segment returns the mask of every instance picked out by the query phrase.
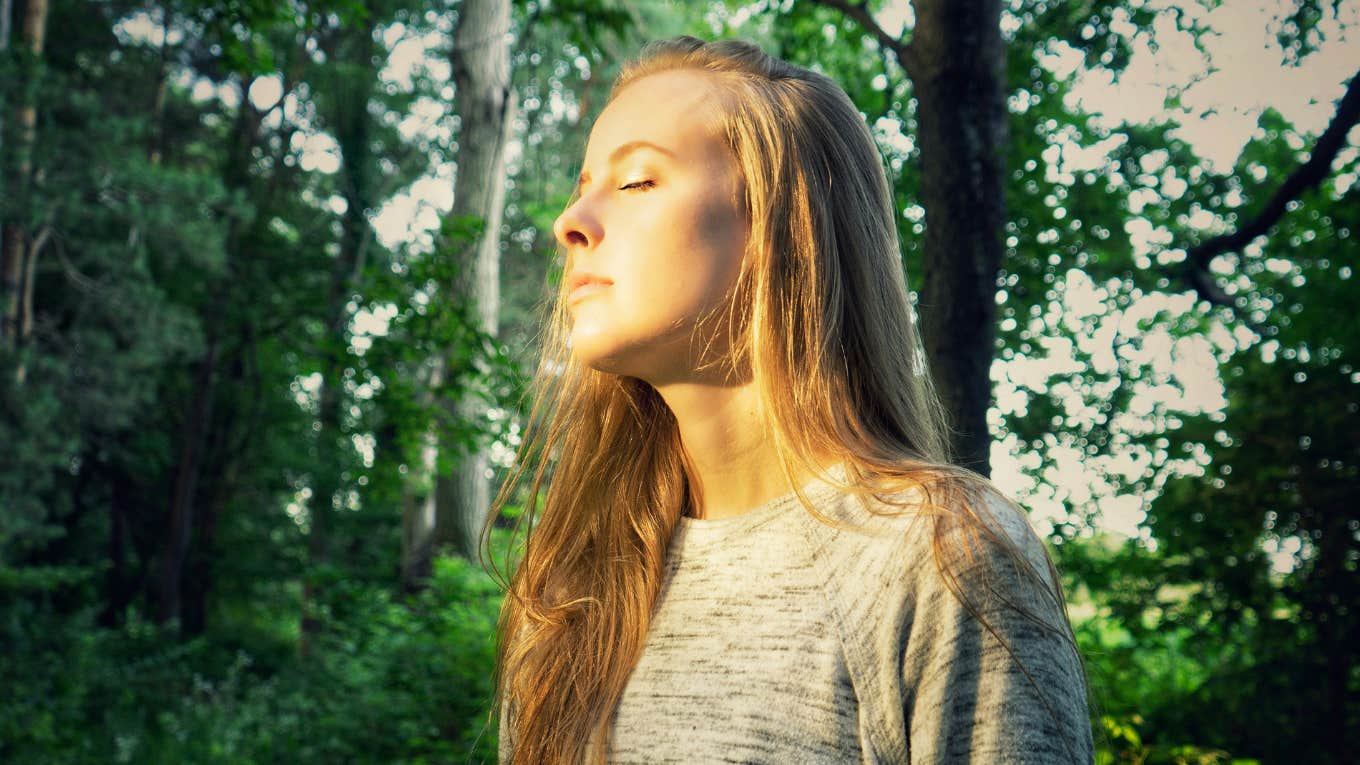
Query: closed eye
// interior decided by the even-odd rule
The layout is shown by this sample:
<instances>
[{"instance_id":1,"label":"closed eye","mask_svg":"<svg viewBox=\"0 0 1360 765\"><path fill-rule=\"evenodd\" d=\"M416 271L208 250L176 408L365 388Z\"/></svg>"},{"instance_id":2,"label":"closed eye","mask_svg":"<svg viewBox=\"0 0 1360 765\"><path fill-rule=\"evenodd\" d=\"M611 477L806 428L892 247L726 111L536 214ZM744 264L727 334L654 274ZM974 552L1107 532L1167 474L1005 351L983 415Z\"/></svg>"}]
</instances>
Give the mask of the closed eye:
<instances>
[{"instance_id":1,"label":"closed eye","mask_svg":"<svg viewBox=\"0 0 1360 765\"><path fill-rule=\"evenodd\" d=\"M620 190L646 190L652 188L656 185L654 181L650 180L642 180L626 184L620 187Z\"/></svg>"}]
</instances>

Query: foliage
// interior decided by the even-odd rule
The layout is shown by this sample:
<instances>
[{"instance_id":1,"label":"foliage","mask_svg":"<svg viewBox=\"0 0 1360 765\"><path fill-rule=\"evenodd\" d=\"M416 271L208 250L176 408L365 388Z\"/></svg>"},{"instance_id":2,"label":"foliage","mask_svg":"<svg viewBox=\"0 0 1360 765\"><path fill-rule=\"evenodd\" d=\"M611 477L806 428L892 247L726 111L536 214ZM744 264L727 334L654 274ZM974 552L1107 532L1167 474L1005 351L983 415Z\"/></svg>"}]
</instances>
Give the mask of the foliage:
<instances>
[{"instance_id":1,"label":"foliage","mask_svg":"<svg viewBox=\"0 0 1360 765\"><path fill-rule=\"evenodd\" d=\"M394 599L388 588L355 584L344 593L345 611L307 662L296 662L287 634L247 634L272 625L224 623L214 636L178 642L171 631L134 617L119 629L98 629L90 613L10 624L6 636L8 660L0 677L9 691L0 705L0 756L8 763L335 763L442 763L495 760L496 730L488 724L492 688L485 668L493 661L495 623L500 601L499 588L481 571L460 558L440 558L429 589L405 601Z\"/></svg>"},{"instance_id":2,"label":"foliage","mask_svg":"<svg viewBox=\"0 0 1360 765\"><path fill-rule=\"evenodd\" d=\"M1144 722L1140 716L1135 715L1123 720L1108 716L1101 716L1098 729L1104 733L1111 744L1109 748L1098 751L1095 762L1099 765L1258 765L1258 760L1233 758L1224 751L1204 748L1189 745L1169 746L1157 746L1144 743L1138 729Z\"/></svg>"},{"instance_id":3,"label":"foliage","mask_svg":"<svg viewBox=\"0 0 1360 765\"><path fill-rule=\"evenodd\" d=\"M445 65L459 2L52 2L43 59L0 54L0 137L13 145L12 106L30 94L39 108L32 176L22 195L0 187L0 219L46 237L34 278L34 332L0 356L0 608L0 758L6 762L447 762L494 758L495 731L485 729L498 592L485 574L460 559L440 559L427 589L409 593L399 581L402 510L425 489L417 467L431 427L502 456L515 445L543 296L560 274L550 224L569 196L588 127L620 62L646 37L740 35L838 79L869 120L892 178L907 273L918 274L922 231L915 102L908 74L857 21L820 2L529 0L513 4L513 81L521 108L505 206L502 333L481 334L449 292L462 242L483 224L435 214L432 232L379 236L383 211L417 187L446 186L458 152ZM1214 261L1214 278L1235 305L1215 308L1192 293L1180 274L1186 248L1254 215L1314 140L1268 109L1233 167L1211 169L1178 134L1179 92L1167 93L1167 120L1114 127L1073 99L1078 76L1095 73L1117 86L1137 50L1164 28L1207 35L1192 3L1011 1L1004 5L1010 140L994 425L1032 484L1027 500L1061 508L1048 527L1088 663L1103 763L1327 762L1360 724L1360 663L1355 651L1359 517L1356 264L1360 153L1343 151L1324 187L1296 201L1268 236ZM1301 1L1273 30L1286 66L1329 44L1321 35L1339 1ZM1136 499L1146 515L1133 539L1099 535L1098 493ZM444 404L468 395L486 400L497 419L460 422ZM1187 404L1196 375L1222 385L1222 407ZM1102 480L1084 489L1056 466L1070 453ZM172 566L170 517L189 529L182 566ZM1213 366L1189 375L1171 360L1208 355ZM14 153L0 151L0 184L15 172ZM168 569L179 570L180 604L169 604ZM1078 68L1060 74L1053 57L1070 56ZM436 356L450 363L442 380L430 374ZM322 626L305 642L303 616Z\"/></svg>"}]
</instances>

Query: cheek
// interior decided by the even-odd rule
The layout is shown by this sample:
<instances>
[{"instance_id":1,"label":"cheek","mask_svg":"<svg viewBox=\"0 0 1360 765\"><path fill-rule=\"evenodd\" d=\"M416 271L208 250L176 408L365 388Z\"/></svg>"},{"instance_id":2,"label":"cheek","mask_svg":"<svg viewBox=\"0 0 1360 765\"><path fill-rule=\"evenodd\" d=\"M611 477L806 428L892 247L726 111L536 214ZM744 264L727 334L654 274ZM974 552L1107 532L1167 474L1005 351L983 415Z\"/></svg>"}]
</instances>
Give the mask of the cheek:
<instances>
[{"instance_id":1,"label":"cheek","mask_svg":"<svg viewBox=\"0 0 1360 765\"><path fill-rule=\"evenodd\" d=\"M618 287L608 298L617 318L626 317L645 324L682 325L723 304L740 274L748 233L748 225L729 200L718 194L696 194L680 203L661 206L632 218L629 227L615 231L627 233L616 237L610 250L608 271L615 276Z\"/></svg>"},{"instance_id":2,"label":"cheek","mask_svg":"<svg viewBox=\"0 0 1360 765\"><path fill-rule=\"evenodd\" d=\"M741 270L748 236L748 228L744 220L726 200L712 200L695 213L691 230L692 244L690 250L693 254L692 271L705 292L716 298L726 295L735 283Z\"/></svg>"},{"instance_id":3,"label":"cheek","mask_svg":"<svg viewBox=\"0 0 1360 765\"><path fill-rule=\"evenodd\" d=\"M719 238L715 237L713 244L714 258L711 265L710 288L715 294L715 298L726 300L730 299L743 269L744 258L747 240L745 227L734 225Z\"/></svg>"},{"instance_id":4,"label":"cheek","mask_svg":"<svg viewBox=\"0 0 1360 765\"><path fill-rule=\"evenodd\" d=\"M729 257L726 251L713 251L714 242L709 240L687 241L679 255L655 268L650 274L638 274L646 283L645 288L632 293L629 297L635 302L629 307L639 315L651 316L670 324L688 324L724 304L739 272L740 257Z\"/></svg>"}]
</instances>

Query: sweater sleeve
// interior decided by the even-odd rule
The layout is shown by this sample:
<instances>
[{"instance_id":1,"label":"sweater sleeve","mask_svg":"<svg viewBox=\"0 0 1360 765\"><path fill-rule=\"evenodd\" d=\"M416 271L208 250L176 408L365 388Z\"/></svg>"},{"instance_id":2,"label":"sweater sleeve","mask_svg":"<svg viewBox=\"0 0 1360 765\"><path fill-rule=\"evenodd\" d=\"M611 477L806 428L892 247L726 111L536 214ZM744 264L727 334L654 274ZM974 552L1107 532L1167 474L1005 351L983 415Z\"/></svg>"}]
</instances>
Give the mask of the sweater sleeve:
<instances>
[{"instance_id":1,"label":"sweater sleeve","mask_svg":"<svg viewBox=\"0 0 1360 765\"><path fill-rule=\"evenodd\" d=\"M974 763L1041 764L1093 762L1093 748L1081 662L1062 612L1049 593L1030 578L1022 576L1015 563L990 543L978 545L976 558L953 567L955 581L968 606L951 590L933 564L917 571L913 613L907 625L901 657L905 720L912 764ZM996 504L990 509L1049 588L1055 587L1047 574L1045 552L1024 518L1008 505Z\"/></svg>"}]
</instances>

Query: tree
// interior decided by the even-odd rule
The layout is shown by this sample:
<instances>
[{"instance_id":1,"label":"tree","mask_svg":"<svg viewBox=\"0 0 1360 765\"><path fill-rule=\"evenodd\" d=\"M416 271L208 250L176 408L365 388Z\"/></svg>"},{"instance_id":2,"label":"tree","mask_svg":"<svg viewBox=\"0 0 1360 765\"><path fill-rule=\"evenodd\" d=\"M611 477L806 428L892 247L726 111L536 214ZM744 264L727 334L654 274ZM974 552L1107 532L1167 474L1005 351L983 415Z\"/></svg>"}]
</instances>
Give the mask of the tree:
<instances>
[{"instance_id":1,"label":"tree","mask_svg":"<svg viewBox=\"0 0 1360 765\"><path fill-rule=\"evenodd\" d=\"M1315 189L1331 175L1333 162L1345 144L1346 138L1352 127L1360 121L1360 71L1351 78L1345 93L1338 103L1335 113L1326 130L1318 137L1308 158L1291 171L1256 214L1235 230L1219 234L1189 247L1177 275L1196 291L1199 296L1211 304L1233 308L1239 304L1224 293L1210 272L1210 265L1216 257L1241 250L1258 237L1266 235L1294 203L1304 194Z\"/></svg>"},{"instance_id":2,"label":"tree","mask_svg":"<svg viewBox=\"0 0 1360 765\"><path fill-rule=\"evenodd\" d=\"M510 84L510 5L508 0L469 0L461 8L452 57L455 86L455 110L460 118L458 164L451 217L455 222L477 220L476 235L469 237L459 260L455 283L450 286L450 294L467 308L476 329L494 338L498 328L500 237L505 195L505 148L514 125L515 96ZM466 557L475 558L479 536L490 506L489 462L482 448L474 445L445 442L438 447L455 465L450 475L440 471L434 489L436 535ZM486 403L465 394L455 407L456 418L475 422L485 419Z\"/></svg>"},{"instance_id":3,"label":"tree","mask_svg":"<svg viewBox=\"0 0 1360 765\"><path fill-rule=\"evenodd\" d=\"M996 334L995 284L1003 259L1002 230L1006 217L1003 183L1007 168L1008 126L1005 103L1006 47L1000 34L1001 2L952 3L941 0L916 0L916 23L909 36L893 37L875 20L866 4L852 4L844 0L819 0L855 20L905 69L917 99L917 136L920 147L919 194L926 221L919 291L923 342L935 382L957 429L953 442L958 463L989 475L990 443L986 414L991 403L990 372Z\"/></svg>"},{"instance_id":4,"label":"tree","mask_svg":"<svg viewBox=\"0 0 1360 765\"><path fill-rule=\"evenodd\" d=\"M50 228L42 228L36 233L33 227L33 209L29 197L34 169L32 155L37 123L37 81L41 74L49 0L27 0L24 4L17 72L23 84L10 119L0 118L0 129L10 125L14 135L0 142L8 147L11 167L0 166L0 176L10 195L12 208L0 218L0 302L4 306L0 317L0 340L8 350L19 350L32 331L33 283L37 260L50 233ZM10 4L6 3L0 10L5 18L3 32L0 36L0 53L8 47ZM22 384L26 376L27 365L21 361L15 368L15 382Z\"/></svg>"},{"instance_id":5,"label":"tree","mask_svg":"<svg viewBox=\"0 0 1360 765\"><path fill-rule=\"evenodd\" d=\"M0 662L0 761L94 761L117 749L129 760L448 761L488 752L485 717L498 590L472 563L433 551L434 503L412 505L400 530L401 498L423 491L467 449L513 447L518 376L532 370L537 306L561 272L549 226L568 198L587 131L618 65L648 37L738 34L838 80L867 117L893 180L905 266L923 275L938 216L923 206L931 103L917 62L928 28L957 32L918 4L901 34L889 23L900 2L636 3L602 0L510 3L509 89L520 151L476 171L489 144L448 129L478 91L431 59L405 76L397 62L455 37L461 5L390 2L49 1L42 58L33 61L21 28L32 3L0 3L0 217L24 228L31 266L28 335L0 350L0 641L12 661ZM1119 77L1141 37L1173 28L1199 36L1200 5L1011 2L1000 7L1006 149L1000 268L968 289L995 302L992 435L1023 467L1016 499L1032 507L1065 575L1112 757L1332 761L1346 756L1339 733L1357 720L1355 487L1356 259L1360 157L1348 142L1349 94L1324 132L1308 136L1268 109L1235 167L1212 170L1178 134L1173 92L1165 120L1112 127L1082 110L1053 56L1077 57L1080 71ZM452 182L464 203L504 181L499 227L481 208L428 216L404 234L378 222L419 175L421 187ZM1333 4L1308 0L1282 22L1283 65L1302 55ZM503 249L495 323L475 304L477 254L498 229ZM1095 496L1112 493L1148 515L1131 540L1100 534ZM1197 262L1231 307L1193 289L1185 274ZM1227 406L1198 411L1189 394L1221 383ZM33 141L20 146L19 110L34 103ZM1208 366L1187 371L1169 361L1204 357ZM969 64L936 61L940 79ZM310 620L300 661L298 611Z\"/></svg>"},{"instance_id":6,"label":"tree","mask_svg":"<svg viewBox=\"0 0 1360 765\"><path fill-rule=\"evenodd\" d=\"M1042 59L1059 50L1118 78L1132 51L1129 30L1148 29L1159 14L1193 36L1204 32L1196 15L1147 5L1016 3L1002 11L1008 42L1009 161L1005 255L994 284L1000 340L993 380L1006 395L992 422L997 438L1016 450L1036 486L1032 496L1063 506L1048 526L1060 566L1091 594L1098 615L1083 624L1082 639L1092 650L1092 676L1117 728L1140 715L1145 742L1165 753L1186 742L1216 746L1241 756L1288 757L1256 732L1294 728L1307 717L1320 749L1299 759L1328 760L1338 720L1355 712L1327 710L1289 679L1332 671L1354 677L1348 653L1338 654L1329 628L1316 629L1300 615L1321 609L1317 624L1350 624L1322 607L1349 590L1339 578L1291 576L1292 586L1270 580L1260 548L1281 540L1262 528L1261 497L1279 493L1265 463L1296 464L1287 447L1341 424L1345 395L1284 385L1246 396L1245 379L1312 379L1322 371L1244 365L1245 349L1264 340L1281 357L1324 359L1345 376L1358 367L1352 358L1354 283L1345 253L1353 248L1356 159L1343 140L1353 122L1353 83L1321 137L1299 135L1273 112L1263 114L1259 132L1230 173L1212 173L1177 134L1175 121L1103 129L1068 98L1073 79L1054 76ZM906 260L928 258L930 212L918 229L917 182L925 184L925 102L905 54L877 24L877 4L823 3L824 15L801 8L776 15L772 35L787 56L821 68L844 84L882 136L884 156L895 170ZM1094 496L1098 487L1143 502L1149 513L1142 537L1101 553ZM1225 454L1224 441L1262 444L1284 425L1252 424L1270 410L1294 418L1273 455L1253 460L1247 471ZM1230 403L1226 415L1204 414L1178 399L1221 368ZM1317 499L1304 541L1348 521L1345 502ZM1061 486L1074 478L1052 454L1073 453L1097 474L1089 491ZM1168 364L1203 348L1218 358L1214 370L1186 373ZM1020 359L1036 365L1048 355L1050 372L1023 383L1013 371ZM1211 286L1227 299L1215 300L1186 275L1212 262ZM1259 716L1246 726L1232 725L1221 712L1240 703ZM1353 490L1353 479L1343 476L1329 490L1299 489L1315 499ZM1072 290L1097 303L1078 313L1064 303ZM1351 555L1336 542L1318 561ZM1270 698L1290 711L1267 721ZM1130 234L1141 229L1156 235L1158 247ZM1193 541L1167 542L1167 538L1194 529ZM1302 13L1321 13L1326 4L1304 3ZM1100 643L1110 634L1132 635L1126 642ZM1195 520L1218 508L1221 523ZM918 7L913 41L925 22ZM1185 599L1186 590L1219 594Z\"/></svg>"},{"instance_id":7,"label":"tree","mask_svg":"<svg viewBox=\"0 0 1360 765\"><path fill-rule=\"evenodd\" d=\"M1221 672L1198 688L1180 712L1193 719L1209 742L1268 760L1340 761L1348 757L1350 732L1360 709L1357 676L1360 660L1353 638L1360 626L1352 605L1360 595L1360 579L1355 570L1360 551L1354 531L1360 524L1360 419L1355 412L1355 383L1329 357L1277 358L1267 364L1254 349L1231 360L1226 438L1203 477L1177 480L1153 505L1148 525L1164 544L1164 555L1180 563L1164 572L1165 581L1193 587L1191 600L1179 610L1187 619L1212 612L1213 622L1193 624L1196 645L1221 662ZM1274 574L1271 548L1287 553L1295 548L1294 560L1284 575ZM1267 732L1281 729L1293 731L1288 744ZM1279 407L1281 401L1309 401L1307 406ZM1304 688L1293 681L1304 676L1315 679ZM1220 653L1226 634L1234 648ZM1158 720L1162 727L1175 727L1173 720Z\"/></svg>"},{"instance_id":8,"label":"tree","mask_svg":"<svg viewBox=\"0 0 1360 765\"><path fill-rule=\"evenodd\" d=\"M359 12L337 24L323 24L314 32L318 49L325 54L326 66L313 68L312 81L320 86L316 97L321 124L335 136L341 158L336 192L343 201L338 238L325 289L322 332L315 342L321 359L318 395L316 454L308 532L309 577L305 580L301 648L304 655L320 625L316 616L320 585L331 562L330 550L336 511L345 507L347 491L353 486L351 448L345 443L353 429L347 426L345 411L352 400L346 389L346 373L354 363L350 350L351 297L362 292L367 263L377 247L368 216L390 190L383 188L378 146L392 151L395 138L384 132L370 110L380 86L378 74L384 52L369 25L374 18L390 18L393 9L371 2ZM406 172L394 173L392 188L409 177L409 168Z\"/></svg>"}]
</instances>

